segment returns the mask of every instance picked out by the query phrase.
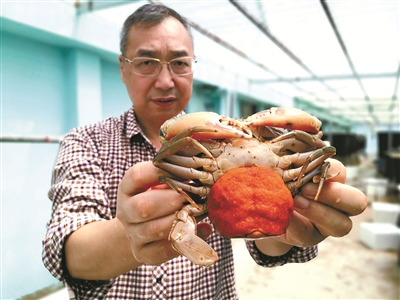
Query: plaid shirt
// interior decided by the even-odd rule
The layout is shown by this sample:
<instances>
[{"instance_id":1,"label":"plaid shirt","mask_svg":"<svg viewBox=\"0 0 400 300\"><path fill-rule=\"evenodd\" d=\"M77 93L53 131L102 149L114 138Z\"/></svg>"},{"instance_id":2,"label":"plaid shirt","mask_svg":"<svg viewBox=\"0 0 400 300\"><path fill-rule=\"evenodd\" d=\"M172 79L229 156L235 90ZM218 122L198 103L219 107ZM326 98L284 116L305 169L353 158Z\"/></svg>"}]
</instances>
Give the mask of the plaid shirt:
<instances>
[{"instance_id":1,"label":"plaid shirt","mask_svg":"<svg viewBox=\"0 0 400 300\"><path fill-rule=\"evenodd\" d=\"M223 238L213 232L207 241L218 254L220 260L210 267L196 266L183 256L178 257L158 266L143 265L120 276L104 281L77 280L68 275L63 259L63 246L68 236L82 226L91 222L109 220L116 216L117 186L127 169L138 162L149 161L155 156L156 150L142 132L136 121L133 107L118 118L110 118L99 123L75 129L68 133L61 144L53 175L49 197L53 202L52 216L47 226L47 232L43 240L43 262L51 274L68 285L74 292L77 299L227 299L238 299L235 286L234 264L231 241ZM294 247L285 255L278 257L270 257L259 252L253 241L245 241L249 252L257 264L267 268L292 262L306 262L317 256L317 247L300 248ZM210 222L206 218L203 222Z\"/></svg>"}]
</instances>

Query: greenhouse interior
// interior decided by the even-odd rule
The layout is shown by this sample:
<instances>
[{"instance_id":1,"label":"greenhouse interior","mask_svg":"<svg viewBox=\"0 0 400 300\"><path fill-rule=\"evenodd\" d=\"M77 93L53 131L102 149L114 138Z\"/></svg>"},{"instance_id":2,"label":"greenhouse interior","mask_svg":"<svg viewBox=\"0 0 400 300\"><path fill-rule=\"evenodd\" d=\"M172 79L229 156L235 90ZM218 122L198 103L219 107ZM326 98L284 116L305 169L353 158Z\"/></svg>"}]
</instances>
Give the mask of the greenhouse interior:
<instances>
[{"instance_id":1,"label":"greenhouse interior","mask_svg":"<svg viewBox=\"0 0 400 300\"><path fill-rule=\"evenodd\" d=\"M363 213L352 217L353 227L349 234L341 238L329 237L319 244L318 257L305 264L289 264L282 267L266 268L256 265L248 254L243 239L232 239L237 294L240 299L399 299L400 233L400 113L399 88L400 66L400 5L398 0L361 0L343 1L329 0L291 1L287 0L243 1L144 1L60 0L38 1L1 1L1 232L1 299L70 299L66 285L50 274L42 262L43 240L52 211L52 203L48 195L60 143L70 130L112 117L118 117L133 106L120 74L120 35L124 20L143 4L158 3L173 9L189 21L197 63L193 76L193 92L185 113L208 112L243 120L256 113L276 107L300 109L322 121L321 140L337 149L334 158L346 166L346 182L366 195L368 205Z\"/></svg>"}]
</instances>

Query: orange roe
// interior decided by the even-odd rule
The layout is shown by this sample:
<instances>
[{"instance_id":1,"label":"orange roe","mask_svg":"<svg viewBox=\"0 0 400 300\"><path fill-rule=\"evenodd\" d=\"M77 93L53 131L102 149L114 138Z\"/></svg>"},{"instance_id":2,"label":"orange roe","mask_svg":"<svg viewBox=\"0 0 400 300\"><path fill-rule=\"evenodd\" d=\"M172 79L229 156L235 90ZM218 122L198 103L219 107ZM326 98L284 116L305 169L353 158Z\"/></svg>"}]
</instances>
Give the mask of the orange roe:
<instances>
[{"instance_id":1,"label":"orange roe","mask_svg":"<svg viewBox=\"0 0 400 300\"><path fill-rule=\"evenodd\" d=\"M266 167L243 167L230 170L221 177L213 186L208 197L208 207L209 217L214 226L215 230L222 236L228 238L240 237L255 238L259 238L265 236L272 236L284 234L289 224L294 208L294 203L291 193L285 185L280 175L270 168Z\"/></svg>"}]
</instances>

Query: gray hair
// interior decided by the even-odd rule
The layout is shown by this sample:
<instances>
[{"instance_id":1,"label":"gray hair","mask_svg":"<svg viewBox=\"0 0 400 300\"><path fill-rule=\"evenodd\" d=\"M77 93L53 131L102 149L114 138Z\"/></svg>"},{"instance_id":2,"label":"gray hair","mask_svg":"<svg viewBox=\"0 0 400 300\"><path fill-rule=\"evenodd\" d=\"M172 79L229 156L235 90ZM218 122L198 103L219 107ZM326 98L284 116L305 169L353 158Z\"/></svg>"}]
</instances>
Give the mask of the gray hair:
<instances>
[{"instance_id":1,"label":"gray hair","mask_svg":"<svg viewBox=\"0 0 400 300\"><path fill-rule=\"evenodd\" d=\"M188 21L178 13L174 10L166 6L159 4L147 4L140 7L125 20L121 33L120 38L120 50L123 55L126 50L128 41L128 37L130 29L133 25L138 24L145 24L150 27L157 24L161 23L165 19L170 16L176 19L181 22L188 32L192 41L191 27Z\"/></svg>"}]
</instances>

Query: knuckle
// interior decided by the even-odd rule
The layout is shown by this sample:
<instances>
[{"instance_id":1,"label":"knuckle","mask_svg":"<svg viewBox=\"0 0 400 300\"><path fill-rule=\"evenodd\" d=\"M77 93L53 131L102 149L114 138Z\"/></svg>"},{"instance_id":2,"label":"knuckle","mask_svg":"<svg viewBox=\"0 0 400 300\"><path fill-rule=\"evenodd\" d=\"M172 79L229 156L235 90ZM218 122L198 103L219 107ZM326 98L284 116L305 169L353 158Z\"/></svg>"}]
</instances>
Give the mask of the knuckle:
<instances>
[{"instance_id":1,"label":"knuckle","mask_svg":"<svg viewBox=\"0 0 400 300\"><path fill-rule=\"evenodd\" d=\"M127 170L126 176L130 179L131 182L135 184L139 182L139 186L142 178L142 176L140 176L141 172L141 168L140 164L136 164Z\"/></svg>"},{"instance_id":2,"label":"knuckle","mask_svg":"<svg viewBox=\"0 0 400 300\"><path fill-rule=\"evenodd\" d=\"M148 231L150 236L162 236L163 232L162 231L162 227L159 220L154 220L150 222L148 222Z\"/></svg>"},{"instance_id":3,"label":"knuckle","mask_svg":"<svg viewBox=\"0 0 400 300\"><path fill-rule=\"evenodd\" d=\"M139 238L134 226L129 226L125 228L125 233L128 239L130 240L132 250L133 249L137 249L138 240Z\"/></svg>"},{"instance_id":4,"label":"knuckle","mask_svg":"<svg viewBox=\"0 0 400 300\"><path fill-rule=\"evenodd\" d=\"M312 236L313 236L315 230L314 228L310 228L307 224L299 224L299 225L296 230L296 234L291 236L291 242L292 244L297 246L298 247L304 247L309 246L311 240L312 241L313 240Z\"/></svg>"},{"instance_id":5,"label":"knuckle","mask_svg":"<svg viewBox=\"0 0 400 300\"><path fill-rule=\"evenodd\" d=\"M145 193L142 193L140 197L137 197L136 204L136 208L141 218L147 218L150 212L150 202L145 195Z\"/></svg>"},{"instance_id":6,"label":"knuckle","mask_svg":"<svg viewBox=\"0 0 400 300\"><path fill-rule=\"evenodd\" d=\"M301 236L305 236L309 235L309 231L310 232L308 225L304 223L305 224L301 224L298 228L298 235ZM301 238L300 240L302 240Z\"/></svg>"},{"instance_id":7,"label":"knuckle","mask_svg":"<svg viewBox=\"0 0 400 300\"><path fill-rule=\"evenodd\" d=\"M137 262L142 263L146 263L146 259L142 254L141 256L140 251L136 251L133 249L132 248L132 253Z\"/></svg>"},{"instance_id":8,"label":"knuckle","mask_svg":"<svg viewBox=\"0 0 400 300\"><path fill-rule=\"evenodd\" d=\"M116 217L119 221L126 229L130 222L130 216L127 210L121 205L120 204L117 208L116 213Z\"/></svg>"}]
</instances>

